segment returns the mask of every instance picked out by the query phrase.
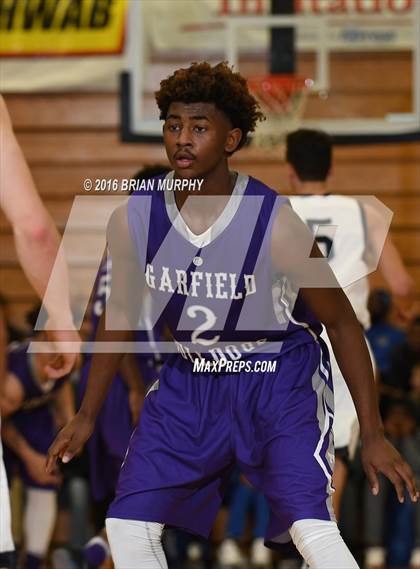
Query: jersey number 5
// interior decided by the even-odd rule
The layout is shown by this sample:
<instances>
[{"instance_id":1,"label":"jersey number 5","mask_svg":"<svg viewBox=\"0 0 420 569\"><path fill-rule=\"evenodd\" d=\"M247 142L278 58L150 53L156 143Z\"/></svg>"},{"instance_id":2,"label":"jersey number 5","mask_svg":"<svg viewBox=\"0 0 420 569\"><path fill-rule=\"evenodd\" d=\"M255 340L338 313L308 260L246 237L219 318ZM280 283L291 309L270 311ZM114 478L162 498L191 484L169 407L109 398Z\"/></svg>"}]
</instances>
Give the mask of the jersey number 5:
<instances>
[{"instance_id":1,"label":"jersey number 5","mask_svg":"<svg viewBox=\"0 0 420 569\"><path fill-rule=\"evenodd\" d=\"M333 226L331 218L326 218L324 219L307 219L306 222L308 226L311 231L315 236L315 240L325 258L332 259L333 255L333 240L330 236L320 234L323 226L332 227L335 231L335 226Z\"/></svg>"}]
</instances>

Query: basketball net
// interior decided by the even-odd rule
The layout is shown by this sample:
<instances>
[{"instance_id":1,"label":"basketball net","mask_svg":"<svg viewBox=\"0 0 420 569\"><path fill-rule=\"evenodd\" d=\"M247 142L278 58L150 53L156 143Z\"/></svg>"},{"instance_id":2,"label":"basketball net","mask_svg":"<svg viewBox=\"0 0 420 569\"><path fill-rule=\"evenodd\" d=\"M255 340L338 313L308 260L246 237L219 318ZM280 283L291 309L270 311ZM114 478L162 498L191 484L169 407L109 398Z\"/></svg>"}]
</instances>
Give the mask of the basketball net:
<instances>
[{"instance_id":1,"label":"basketball net","mask_svg":"<svg viewBox=\"0 0 420 569\"><path fill-rule=\"evenodd\" d=\"M298 128L303 115L308 93L313 81L293 75L267 75L265 76L252 76L248 78L248 85L251 92L257 100L266 117L265 121L259 123L251 138L251 145L260 148L275 148L283 144L288 133Z\"/></svg>"}]
</instances>

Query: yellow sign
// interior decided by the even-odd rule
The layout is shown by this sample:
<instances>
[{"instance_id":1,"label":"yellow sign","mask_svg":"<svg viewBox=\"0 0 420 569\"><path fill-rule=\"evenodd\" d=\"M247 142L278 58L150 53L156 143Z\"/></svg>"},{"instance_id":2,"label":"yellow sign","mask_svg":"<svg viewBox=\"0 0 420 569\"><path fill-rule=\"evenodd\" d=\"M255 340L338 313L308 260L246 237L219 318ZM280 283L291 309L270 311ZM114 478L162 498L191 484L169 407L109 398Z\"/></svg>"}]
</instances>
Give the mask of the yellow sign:
<instances>
[{"instance_id":1,"label":"yellow sign","mask_svg":"<svg viewBox=\"0 0 420 569\"><path fill-rule=\"evenodd\" d=\"M1 0L0 5L0 56L30 56L43 55L48 56L116 54L122 51L124 39L124 32L127 4L126 0Z\"/></svg>"}]
</instances>

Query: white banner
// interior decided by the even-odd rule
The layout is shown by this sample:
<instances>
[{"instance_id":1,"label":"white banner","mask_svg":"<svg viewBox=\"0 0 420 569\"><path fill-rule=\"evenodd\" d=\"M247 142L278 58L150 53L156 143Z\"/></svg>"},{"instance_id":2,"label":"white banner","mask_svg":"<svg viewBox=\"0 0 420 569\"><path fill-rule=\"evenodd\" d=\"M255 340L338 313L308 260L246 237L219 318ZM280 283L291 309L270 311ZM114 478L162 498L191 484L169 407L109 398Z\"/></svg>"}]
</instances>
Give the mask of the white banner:
<instances>
[{"instance_id":1,"label":"white banner","mask_svg":"<svg viewBox=\"0 0 420 569\"><path fill-rule=\"evenodd\" d=\"M316 26L321 17L328 17L326 40L331 49L344 50L385 49L413 49L416 32L414 14L417 0L295 0L295 10L298 15L306 16L310 23L298 27L297 41L299 50L314 49L320 40L316 32ZM224 42L223 19L227 17L261 16L269 15L269 0L165 0L158 1L142 0L149 42L157 51L170 52L206 51L210 53L219 51ZM262 47L269 42L267 29L263 31L255 29L242 27L238 45L248 50Z\"/></svg>"}]
</instances>

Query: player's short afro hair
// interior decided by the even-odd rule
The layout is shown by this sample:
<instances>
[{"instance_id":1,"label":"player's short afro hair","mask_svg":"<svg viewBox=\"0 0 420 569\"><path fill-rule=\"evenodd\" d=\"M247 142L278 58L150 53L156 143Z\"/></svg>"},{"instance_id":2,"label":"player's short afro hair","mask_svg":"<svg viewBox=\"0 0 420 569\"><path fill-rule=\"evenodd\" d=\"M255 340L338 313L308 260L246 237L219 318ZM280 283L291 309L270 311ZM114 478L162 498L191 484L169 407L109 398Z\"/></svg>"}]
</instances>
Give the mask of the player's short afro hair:
<instances>
[{"instance_id":1,"label":"player's short afro hair","mask_svg":"<svg viewBox=\"0 0 420 569\"><path fill-rule=\"evenodd\" d=\"M232 71L226 61L213 66L206 62L193 63L190 67L179 69L160 83L160 88L155 94L157 104L160 110L160 119L165 120L169 107L173 102L192 103L202 102L207 103L212 103L228 117L233 128L239 128L243 135L237 150L245 144L248 133L254 131L257 121L264 120L264 115L260 110L257 102L248 89L246 79L238 73Z\"/></svg>"}]
</instances>

